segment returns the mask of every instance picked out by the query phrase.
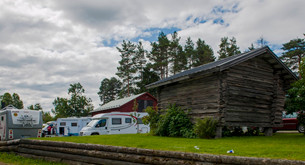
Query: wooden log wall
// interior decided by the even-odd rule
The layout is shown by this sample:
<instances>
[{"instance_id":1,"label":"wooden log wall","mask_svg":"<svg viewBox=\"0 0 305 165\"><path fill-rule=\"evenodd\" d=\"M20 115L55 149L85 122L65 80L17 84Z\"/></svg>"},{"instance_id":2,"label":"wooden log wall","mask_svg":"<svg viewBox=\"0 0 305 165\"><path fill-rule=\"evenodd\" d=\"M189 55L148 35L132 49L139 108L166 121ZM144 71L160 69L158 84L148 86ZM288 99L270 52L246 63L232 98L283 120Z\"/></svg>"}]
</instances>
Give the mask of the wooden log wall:
<instances>
[{"instance_id":1,"label":"wooden log wall","mask_svg":"<svg viewBox=\"0 0 305 165\"><path fill-rule=\"evenodd\" d=\"M14 152L19 155L26 157L43 159L48 161L63 162L69 164L82 165L87 164L128 165L150 164L169 165L184 165L189 164L208 165L212 164L227 165L255 165L259 164L264 165L305 165L305 161L299 161L275 159L232 156L220 155L203 154L179 152L165 151L125 147L112 146L89 144L85 144L66 142L21 139L12 143L0 142L0 152ZM17 144L17 149L9 150L12 146L16 147Z\"/></svg>"},{"instance_id":2,"label":"wooden log wall","mask_svg":"<svg viewBox=\"0 0 305 165\"><path fill-rule=\"evenodd\" d=\"M191 109L190 114L193 119L198 118L203 118L207 116L216 116L219 112L219 82L217 74L211 74L207 76L198 76L198 78L188 80L162 87L159 91L158 102L158 107L163 109L167 108L169 104L175 104L185 109Z\"/></svg>"},{"instance_id":3,"label":"wooden log wall","mask_svg":"<svg viewBox=\"0 0 305 165\"><path fill-rule=\"evenodd\" d=\"M244 126L269 127L273 127L280 123L281 117L281 113L283 106L284 97L285 97L281 82L281 81L278 75L274 73L274 70L270 64L264 60L258 57L247 61L232 67L222 74L226 74L226 79L222 80L226 82L226 90L222 92L224 92L225 99L227 100L223 108L224 112L224 118L226 125L233 126Z\"/></svg>"}]
</instances>

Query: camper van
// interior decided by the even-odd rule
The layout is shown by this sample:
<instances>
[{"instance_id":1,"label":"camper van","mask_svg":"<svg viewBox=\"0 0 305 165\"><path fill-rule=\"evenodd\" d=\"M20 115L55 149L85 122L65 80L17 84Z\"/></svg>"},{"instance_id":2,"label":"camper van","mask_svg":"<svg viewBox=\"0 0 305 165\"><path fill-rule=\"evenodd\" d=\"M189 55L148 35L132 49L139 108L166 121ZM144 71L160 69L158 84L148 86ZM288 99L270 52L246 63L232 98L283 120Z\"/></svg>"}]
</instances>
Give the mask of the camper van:
<instances>
[{"instance_id":1,"label":"camper van","mask_svg":"<svg viewBox=\"0 0 305 165\"><path fill-rule=\"evenodd\" d=\"M71 118L58 118L56 122L56 135L61 136L78 136L81 129L87 125L91 120L91 117L82 117L78 118L74 117L69 117Z\"/></svg>"},{"instance_id":2,"label":"camper van","mask_svg":"<svg viewBox=\"0 0 305 165\"><path fill-rule=\"evenodd\" d=\"M112 112L110 113L98 114L92 117L92 121L85 127L80 131L80 135L83 136L93 135L114 134L127 134L144 133L148 133L150 130L149 126L143 124L141 118L149 114L145 113L136 113L134 114L132 113Z\"/></svg>"},{"instance_id":3,"label":"camper van","mask_svg":"<svg viewBox=\"0 0 305 165\"><path fill-rule=\"evenodd\" d=\"M33 137L41 137L43 120L42 122L42 112L40 111L32 110L18 109L12 106L8 106L0 110L0 140L3 141L17 139Z\"/></svg>"}]
</instances>

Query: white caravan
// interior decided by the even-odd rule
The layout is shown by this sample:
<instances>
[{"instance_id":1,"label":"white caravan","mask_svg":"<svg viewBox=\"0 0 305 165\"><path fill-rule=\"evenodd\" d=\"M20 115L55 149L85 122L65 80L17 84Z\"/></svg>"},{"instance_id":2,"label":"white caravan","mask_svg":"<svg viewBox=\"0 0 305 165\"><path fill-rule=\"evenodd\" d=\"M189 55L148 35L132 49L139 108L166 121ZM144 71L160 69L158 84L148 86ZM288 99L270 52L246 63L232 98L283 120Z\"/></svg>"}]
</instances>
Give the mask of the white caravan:
<instances>
[{"instance_id":1,"label":"white caravan","mask_svg":"<svg viewBox=\"0 0 305 165\"><path fill-rule=\"evenodd\" d=\"M8 106L0 110L0 140L3 141L17 139L33 137L41 137L42 129L42 112L40 111L32 110L18 109L12 106Z\"/></svg>"},{"instance_id":2,"label":"white caravan","mask_svg":"<svg viewBox=\"0 0 305 165\"><path fill-rule=\"evenodd\" d=\"M138 113L134 114L133 112L131 113L116 112L112 112L110 113L98 114L92 117L92 121L85 127L80 131L80 135L83 136L93 135L114 134L127 134L144 133L148 133L150 130L149 125L144 125L142 122L142 117L143 117L149 114L145 113Z\"/></svg>"},{"instance_id":3,"label":"white caravan","mask_svg":"<svg viewBox=\"0 0 305 165\"><path fill-rule=\"evenodd\" d=\"M56 122L56 134L59 136L78 136L81 129L87 125L91 120L91 117L82 117L78 118L74 117L69 117L71 118L58 118Z\"/></svg>"}]
</instances>

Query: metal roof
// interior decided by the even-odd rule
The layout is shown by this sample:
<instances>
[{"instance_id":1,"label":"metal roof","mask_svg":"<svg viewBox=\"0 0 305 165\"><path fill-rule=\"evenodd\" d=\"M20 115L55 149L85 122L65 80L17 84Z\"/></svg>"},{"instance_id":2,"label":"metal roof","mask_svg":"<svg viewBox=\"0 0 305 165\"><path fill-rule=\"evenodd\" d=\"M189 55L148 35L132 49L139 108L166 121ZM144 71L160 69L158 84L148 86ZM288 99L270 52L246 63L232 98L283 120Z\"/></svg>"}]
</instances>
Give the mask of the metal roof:
<instances>
[{"instance_id":1,"label":"metal roof","mask_svg":"<svg viewBox=\"0 0 305 165\"><path fill-rule=\"evenodd\" d=\"M144 94L146 93L140 93L142 94L135 95L128 97L112 101L105 104L97 108L93 111L91 111L91 113L93 112L106 110L120 107L125 104L131 101Z\"/></svg>"},{"instance_id":2,"label":"metal roof","mask_svg":"<svg viewBox=\"0 0 305 165\"><path fill-rule=\"evenodd\" d=\"M202 72L209 72L207 73L213 72L217 72L221 71L245 61L251 59L255 57L263 54L266 53L270 54L272 58L282 66L284 70L285 70L290 74L293 79L298 79L294 73L272 52L268 46L264 47L247 52L228 57L217 61L202 65L179 73L167 78L158 81L150 84L146 86L149 90L149 88L153 88L164 85L183 80L190 78L191 75Z\"/></svg>"}]
</instances>

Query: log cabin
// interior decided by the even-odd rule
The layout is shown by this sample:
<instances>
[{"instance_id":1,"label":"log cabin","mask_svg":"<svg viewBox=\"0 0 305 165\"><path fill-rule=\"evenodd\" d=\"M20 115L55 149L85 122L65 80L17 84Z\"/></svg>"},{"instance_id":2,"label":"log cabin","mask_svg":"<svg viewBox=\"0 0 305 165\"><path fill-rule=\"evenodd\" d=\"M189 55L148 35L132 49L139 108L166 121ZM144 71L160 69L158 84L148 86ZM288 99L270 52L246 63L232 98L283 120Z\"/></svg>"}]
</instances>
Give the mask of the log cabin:
<instances>
[{"instance_id":1,"label":"log cabin","mask_svg":"<svg viewBox=\"0 0 305 165\"><path fill-rule=\"evenodd\" d=\"M296 75L272 52L269 47L264 47L258 49L232 56L185 71L153 83L148 85L147 88L157 88L158 94L157 93L158 108L166 109L169 104L175 104L185 109L191 109L190 114L193 122L197 118L204 118L208 116L212 117L219 121L219 125L216 132L216 137L221 137L222 128L225 126L240 127L261 127L265 128L265 135L272 136L272 127L280 127L282 124L282 111L284 111L285 93L290 87L290 84L298 79Z\"/></svg>"}]
</instances>

